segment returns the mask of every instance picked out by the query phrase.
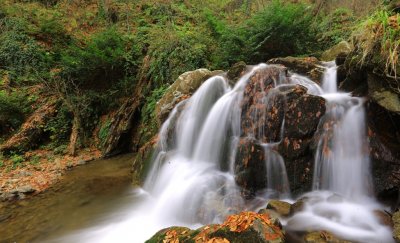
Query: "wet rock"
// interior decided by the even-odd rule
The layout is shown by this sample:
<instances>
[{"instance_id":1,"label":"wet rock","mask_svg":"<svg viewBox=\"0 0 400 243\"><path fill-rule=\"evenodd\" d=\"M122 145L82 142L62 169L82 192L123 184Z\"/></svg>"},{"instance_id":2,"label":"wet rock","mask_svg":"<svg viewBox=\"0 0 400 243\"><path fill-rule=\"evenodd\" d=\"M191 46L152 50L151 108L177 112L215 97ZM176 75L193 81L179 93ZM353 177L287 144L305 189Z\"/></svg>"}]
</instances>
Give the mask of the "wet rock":
<instances>
[{"instance_id":1,"label":"wet rock","mask_svg":"<svg viewBox=\"0 0 400 243\"><path fill-rule=\"evenodd\" d=\"M350 241L348 241L342 240L333 235L333 234L326 231L319 231L315 232L307 233L304 237L304 242L307 243L350 243Z\"/></svg>"},{"instance_id":2,"label":"wet rock","mask_svg":"<svg viewBox=\"0 0 400 243\"><path fill-rule=\"evenodd\" d=\"M137 185L140 185L142 181L144 181L145 172L148 171L151 165L151 162L153 158L153 154L155 149L158 137L156 135L154 138L150 140L150 141L140 148L136 155L132 165L132 171L133 183Z\"/></svg>"},{"instance_id":3,"label":"wet rock","mask_svg":"<svg viewBox=\"0 0 400 243\"><path fill-rule=\"evenodd\" d=\"M283 157L289 177L289 183L291 191L297 193L304 192L310 188L312 180L313 153L310 146L318 125L326 110L324 98L307 94L307 89L300 85L287 85L274 87L278 84L288 84L284 68L277 66L272 66L256 71L251 77L245 89L241 107L241 138L235 164L236 182L248 192L248 196L254 195L256 191L266 187L266 179L254 179L258 177L265 178L266 167L265 165L267 157L262 152L262 147L256 142L245 138L250 137L262 143L277 143L270 150L279 157Z\"/></svg>"},{"instance_id":4,"label":"wet rock","mask_svg":"<svg viewBox=\"0 0 400 243\"><path fill-rule=\"evenodd\" d=\"M276 84L287 83L289 82L285 76L285 68L276 66L272 66L267 68L258 70L251 76L249 81L246 85L241 106L242 107L241 118L241 137L251 136L263 142L279 142L284 114L284 95L278 90L273 89Z\"/></svg>"},{"instance_id":5,"label":"wet rock","mask_svg":"<svg viewBox=\"0 0 400 243\"><path fill-rule=\"evenodd\" d=\"M265 154L264 148L254 139L248 138L242 138L239 142L239 149L238 147L235 163L235 180L238 185L242 187L244 196L250 197L254 195L255 191L265 188L267 185L266 175Z\"/></svg>"},{"instance_id":6,"label":"wet rock","mask_svg":"<svg viewBox=\"0 0 400 243\"><path fill-rule=\"evenodd\" d=\"M323 68L322 64L317 58L313 57L307 57L303 58L297 57L285 57L283 58L275 58L268 61L266 62L269 64L280 64L286 66L290 71L307 76L312 80L318 83L322 81L323 74L325 69Z\"/></svg>"},{"instance_id":7,"label":"wet rock","mask_svg":"<svg viewBox=\"0 0 400 243\"><path fill-rule=\"evenodd\" d=\"M305 205L305 204L307 200L306 198L301 198L291 205L290 210L290 215L292 215L296 213L300 212L304 209Z\"/></svg>"},{"instance_id":8,"label":"wet rock","mask_svg":"<svg viewBox=\"0 0 400 243\"><path fill-rule=\"evenodd\" d=\"M30 185L25 185L20 187L19 187L11 191L12 194L17 194L21 193L26 194L32 193L36 191L37 190Z\"/></svg>"},{"instance_id":9,"label":"wet rock","mask_svg":"<svg viewBox=\"0 0 400 243\"><path fill-rule=\"evenodd\" d=\"M270 200L267 205L266 208L275 211L280 215L285 217L289 216L291 208L291 204L290 203L278 200Z\"/></svg>"},{"instance_id":10,"label":"wet rock","mask_svg":"<svg viewBox=\"0 0 400 243\"><path fill-rule=\"evenodd\" d=\"M204 81L211 77L222 73L222 71L210 71L206 69L199 69L187 72L182 74L178 78L167 90L161 99L157 102L155 110L156 116L160 126L167 118L169 114L175 106L179 102L188 98L199 88Z\"/></svg>"},{"instance_id":11,"label":"wet rock","mask_svg":"<svg viewBox=\"0 0 400 243\"><path fill-rule=\"evenodd\" d=\"M219 225L207 225L195 230L193 230L183 227L172 227L161 230L148 240L145 243L178 242L188 242L233 243L253 242L256 243L275 243L284 242L284 235L280 225L282 224L275 222L278 220L272 218L266 214L258 214L251 212L243 212L237 215L232 215L227 218L223 224Z\"/></svg>"},{"instance_id":12,"label":"wet rock","mask_svg":"<svg viewBox=\"0 0 400 243\"><path fill-rule=\"evenodd\" d=\"M334 46L322 53L321 58L322 61L328 61L337 60L335 59L339 56L345 56L349 53L351 52L354 47L349 43L346 41L342 41L340 42ZM339 65L343 63L343 60L339 60L339 63L336 64Z\"/></svg>"},{"instance_id":13,"label":"wet rock","mask_svg":"<svg viewBox=\"0 0 400 243\"><path fill-rule=\"evenodd\" d=\"M400 186L400 131L398 127L400 123L400 115L389 112L379 105L372 101L367 102L367 111L368 133L370 150L371 168L375 192L378 194L378 198L386 203L390 204L395 208L400 205L394 205L398 202Z\"/></svg>"},{"instance_id":14,"label":"wet rock","mask_svg":"<svg viewBox=\"0 0 400 243\"><path fill-rule=\"evenodd\" d=\"M392 228L394 225L393 226L393 221L390 214L384 211L378 210L374 210L374 214L378 219L380 223L387 226Z\"/></svg>"},{"instance_id":15,"label":"wet rock","mask_svg":"<svg viewBox=\"0 0 400 243\"><path fill-rule=\"evenodd\" d=\"M400 242L400 211L398 211L393 214L392 219L394 227L393 228L393 238L397 241L395 242Z\"/></svg>"},{"instance_id":16,"label":"wet rock","mask_svg":"<svg viewBox=\"0 0 400 243\"><path fill-rule=\"evenodd\" d=\"M258 214L266 214L271 222L272 222L272 224L281 228L282 228L282 225L279 219L280 216L282 216L275 211L276 210L268 209L260 209L258 212Z\"/></svg>"},{"instance_id":17,"label":"wet rock","mask_svg":"<svg viewBox=\"0 0 400 243\"><path fill-rule=\"evenodd\" d=\"M185 242L186 240L190 240L194 231L188 228L184 227L168 227L170 228L163 229L159 231L153 236L148 240L147 239L146 243L153 243L172 242L170 243L177 242Z\"/></svg>"},{"instance_id":18,"label":"wet rock","mask_svg":"<svg viewBox=\"0 0 400 243\"><path fill-rule=\"evenodd\" d=\"M368 83L368 92L370 97L378 104L390 112L394 112L395 113L400 114L400 94L396 93L390 89L385 87L384 80L378 76L371 74L369 74L367 79Z\"/></svg>"}]
</instances>

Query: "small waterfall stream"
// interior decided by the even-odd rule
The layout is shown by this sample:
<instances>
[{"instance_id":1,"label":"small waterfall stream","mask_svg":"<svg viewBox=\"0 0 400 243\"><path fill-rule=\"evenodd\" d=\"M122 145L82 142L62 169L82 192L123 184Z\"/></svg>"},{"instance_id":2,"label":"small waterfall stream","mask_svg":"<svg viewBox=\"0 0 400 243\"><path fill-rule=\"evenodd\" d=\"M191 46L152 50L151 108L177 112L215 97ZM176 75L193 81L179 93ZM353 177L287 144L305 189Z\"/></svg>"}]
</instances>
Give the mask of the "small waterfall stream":
<instances>
[{"instance_id":1,"label":"small waterfall stream","mask_svg":"<svg viewBox=\"0 0 400 243\"><path fill-rule=\"evenodd\" d=\"M240 188L236 183L234 174L236 150L243 132L241 126L241 106L245 89L251 76L258 70L267 68L266 63L255 66L232 87L224 76L216 76L207 80L190 99L177 105L161 128L158 145L153 160L153 167L147 178L143 189L138 190L137 194L141 202L133 208L120 213L118 219L62 239L68 242L75 240L82 242L143 242L160 229L174 225L187 226L193 228L212 223L220 223L227 215L245 210L256 210L264 205L269 198L289 199L290 193L284 158L272 148L281 141L266 141L261 136L265 131L257 129L250 130L247 136L259 142L264 150L266 173L266 193L257 193L254 199L248 200L242 197ZM326 229L347 239L362 242L392 242L390 231L379 223L372 211L381 208L372 198L370 180L363 105L363 98L353 98L348 94L337 92L336 75L336 66L329 62L322 87L307 78L295 74L287 79L283 77L274 81L274 86L268 93L264 93L260 105L269 105L274 93L282 87L299 84L307 88L308 93L324 97L327 101L327 112L321 120L318 131L320 138L315 157L313 191L303 196L307 198L305 209L287 220L287 228L293 231ZM266 114L260 109L252 113L259 120L265 119ZM281 140L285 125L284 119L281 125Z\"/></svg>"}]
</instances>

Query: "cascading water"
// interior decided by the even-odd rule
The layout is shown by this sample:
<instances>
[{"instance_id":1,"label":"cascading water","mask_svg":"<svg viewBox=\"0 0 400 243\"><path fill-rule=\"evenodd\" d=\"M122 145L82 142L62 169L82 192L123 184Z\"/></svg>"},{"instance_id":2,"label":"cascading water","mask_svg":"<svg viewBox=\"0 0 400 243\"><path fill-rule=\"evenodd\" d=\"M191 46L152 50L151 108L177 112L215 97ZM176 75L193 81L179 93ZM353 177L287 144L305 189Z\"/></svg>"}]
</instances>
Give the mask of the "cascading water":
<instances>
[{"instance_id":1,"label":"cascading water","mask_svg":"<svg viewBox=\"0 0 400 243\"><path fill-rule=\"evenodd\" d=\"M296 214L288 221L287 228L294 231L309 230L327 230L345 239L360 242L393 242L389 228L381 225L373 211L381 210L380 206L373 200L371 177L369 170L368 146L366 136L365 117L362 98L351 97L349 93L337 93L336 66L332 62L327 64L327 68L322 85L323 91L322 95L327 101L327 110L319 125L319 133L320 137L315 157L313 185L314 191L303 196L305 203L305 209L301 212Z\"/></svg>"},{"instance_id":2,"label":"cascading water","mask_svg":"<svg viewBox=\"0 0 400 243\"><path fill-rule=\"evenodd\" d=\"M387 228L380 225L372 211L380 207L371 199L368 169L369 163L366 151L363 105L362 99L337 92L335 64L329 63L322 88L307 78L295 74L288 78L281 72L274 77L268 89L262 82L261 87L253 87L258 90L257 97L247 101L257 108L242 107L251 77L261 70L268 68L264 63L254 67L238 81L232 89L223 76L216 76L207 80L189 100L184 101L177 105L161 128L158 144L153 160L153 167L148 176L143 189L136 191L133 195L141 202L115 216L115 220L63 239L67 242L75 240L82 242L143 242L159 230L166 227L177 225L195 228L205 224L220 223L227 215L245 210L255 210L264 205L270 197L287 198L291 195L283 157L275 149L282 141L285 124L284 117L277 131L266 131L267 114L265 110L271 109L274 115L272 104L288 86L301 85L307 88L309 94L319 95L327 99L327 111L319 126L320 139L316 153L313 192L305 195L307 197L305 209L287 220L287 229L297 231L326 229L346 239L362 242L391 242L390 233ZM235 180L235 158L238 146L243 139L249 139L259 144L264 165L265 173L261 176L266 178L262 185L266 190L257 193L252 201L243 198L241 189ZM243 122L253 125L245 131L241 126L244 114L250 118Z\"/></svg>"}]
</instances>

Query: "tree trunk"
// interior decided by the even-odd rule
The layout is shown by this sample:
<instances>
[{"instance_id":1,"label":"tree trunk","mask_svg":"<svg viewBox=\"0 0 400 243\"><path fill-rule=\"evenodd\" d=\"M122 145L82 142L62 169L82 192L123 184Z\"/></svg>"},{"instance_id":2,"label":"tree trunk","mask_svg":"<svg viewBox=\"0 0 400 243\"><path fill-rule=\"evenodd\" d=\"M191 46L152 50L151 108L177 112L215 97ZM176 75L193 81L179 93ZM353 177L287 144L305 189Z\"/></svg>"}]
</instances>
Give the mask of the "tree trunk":
<instances>
[{"instance_id":1,"label":"tree trunk","mask_svg":"<svg viewBox=\"0 0 400 243\"><path fill-rule=\"evenodd\" d=\"M80 116L77 114L74 115L72 130L70 137L70 142L68 150L69 150L69 154L72 156L76 156L76 152L77 148L78 140L80 133L81 125Z\"/></svg>"}]
</instances>

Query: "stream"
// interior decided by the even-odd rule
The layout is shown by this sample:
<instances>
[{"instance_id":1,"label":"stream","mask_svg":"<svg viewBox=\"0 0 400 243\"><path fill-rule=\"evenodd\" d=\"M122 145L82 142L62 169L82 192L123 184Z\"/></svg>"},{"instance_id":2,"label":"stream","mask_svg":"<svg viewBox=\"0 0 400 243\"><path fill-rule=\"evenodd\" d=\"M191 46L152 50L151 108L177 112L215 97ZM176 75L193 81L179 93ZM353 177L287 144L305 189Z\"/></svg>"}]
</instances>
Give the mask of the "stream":
<instances>
[{"instance_id":1,"label":"stream","mask_svg":"<svg viewBox=\"0 0 400 243\"><path fill-rule=\"evenodd\" d=\"M66 173L61 181L48 190L33 197L15 202L6 202L0 204L0 242L55 242L64 235L72 232L106 220L115 208L122 208L135 202L131 180L130 169L134 155L129 154L112 158L93 161L83 166L77 167Z\"/></svg>"}]
</instances>

